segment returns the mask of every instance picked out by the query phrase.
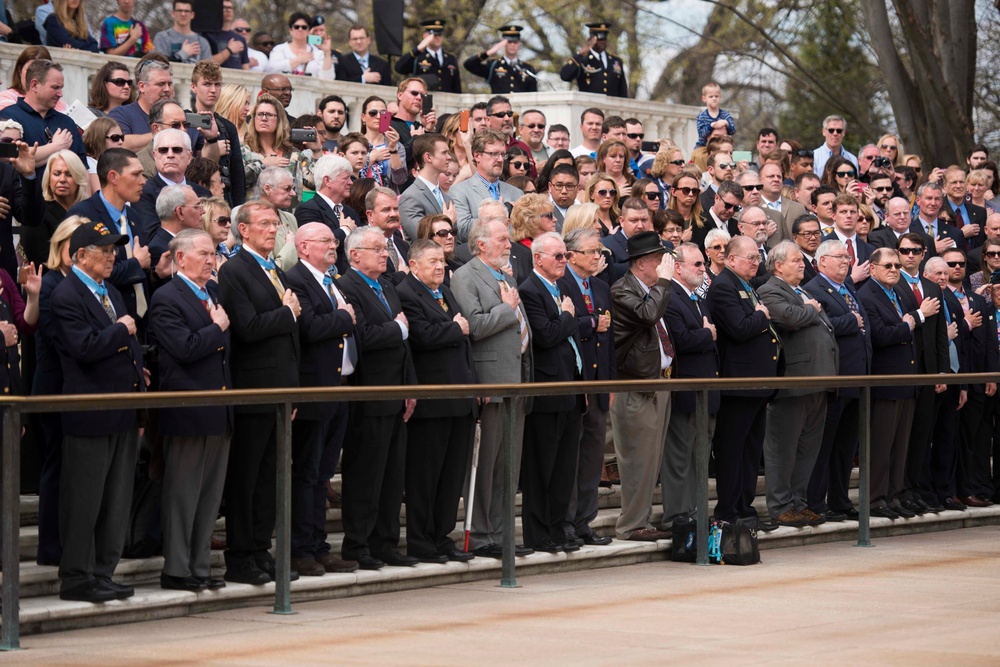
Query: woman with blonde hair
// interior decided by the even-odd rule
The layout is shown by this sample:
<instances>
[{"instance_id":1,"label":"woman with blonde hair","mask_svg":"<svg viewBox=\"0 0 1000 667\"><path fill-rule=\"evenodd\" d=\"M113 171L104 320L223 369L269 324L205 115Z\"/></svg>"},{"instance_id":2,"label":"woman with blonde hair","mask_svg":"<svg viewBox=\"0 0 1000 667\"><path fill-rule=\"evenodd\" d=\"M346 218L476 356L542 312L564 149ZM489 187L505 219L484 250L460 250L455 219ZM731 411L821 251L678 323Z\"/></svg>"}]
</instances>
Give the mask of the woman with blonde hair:
<instances>
[{"instance_id":1,"label":"woman with blonde hair","mask_svg":"<svg viewBox=\"0 0 1000 667\"><path fill-rule=\"evenodd\" d=\"M448 142L450 150L455 158L460 169L454 183L460 182L470 177L474 171L472 157L470 132L461 133L461 114L450 114L441 128L441 132Z\"/></svg>"},{"instance_id":2,"label":"woman with blonde hair","mask_svg":"<svg viewBox=\"0 0 1000 667\"><path fill-rule=\"evenodd\" d=\"M986 208L989 214L1000 211L1000 209L993 200L986 200L986 192L991 189L993 178L991 172L985 169L977 169L971 171L967 178L968 199L974 204Z\"/></svg>"},{"instance_id":3,"label":"woman with blonde hair","mask_svg":"<svg viewBox=\"0 0 1000 667\"><path fill-rule=\"evenodd\" d=\"M598 218L601 225L600 233L602 238L611 234L617 230L620 213L619 205L620 199L616 182L611 176L605 173L599 172L589 179L586 189L586 201L592 202L598 205L599 209Z\"/></svg>"},{"instance_id":4,"label":"woman with blonde hair","mask_svg":"<svg viewBox=\"0 0 1000 667\"><path fill-rule=\"evenodd\" d=\"M445 276L444 283L450 286L450 274L462 266L465 262L455 256L456 242L456 236L451 218L444 214L431 214L423 216L418 224L417 233L417 238L431 240L443 249L448 270Z\"/></svg>"},{"instance_id":5,"label":"woman with blonde hair","mask_svg":"<svg viewBox=\"0 0 1000 667\"><path fill-rule=\"evenodd\" d=\"M599 233L601 230L601 223L598 217L599 208L597 204L590 202L571 205L565 216L562 228L563 235L574 229L581 228L590 229Z\"/></svg>"},{"instance_id":6,"label":"woman with blonde hair","mask_svg":"<svg viewBox=\"0 0 1000 667\"><path fill-rule=\"evenodd\" d=\"M203 213L202 224L203 228L211 237L216 247L214 277L216 277L219 269L237 250L236 241L232 233L232 219L230 206L223 197L207 197L200 200L203 205Z\"/></svg>"},{"instance_id":7,"label":"woman with blonde hair","mask_svg":"<svg viewBox=\"0 0 1000 667\"><path fill-rule=\"evenodd\" d=\"M686 162L679 147L669 140L661 140L659 148L656 154L652 165L649 170L649 177L654 180L661 193L661 202L665 205L669 200L669 193L670 185L680 172L684 169Z\"/></svg>"},{"instance_id":8,"label":"woman with blonde hair","mask_svg":"<svg viewBox=\"0 0 1000 667\"><path fill-rule=\"evenodd\" d=\"M89 51L95 53L99 53L99 46L97 41L90 33L85 14L83 0L53 0L53 12L45 19L44 24L47 46Z\"/></svg>"},{"instance_id":9,"label":"woman with blonde hair","mask_svg":"<svg viewBox=\"0 0 1000 667\"><path fill-rule=\"evenodd\" d=\"M881 136L876 144L880 151L881 156L889 159L894 167L898 167L903 165L902 160L903 152L900 140L896 135L887 133Z\"/></svg>"},{"instance_id":10,"label":"woman with blonde hair","mask_svg":"<svg viewBox=\"0 0 1000 667\"><path fill-rule=\"evenodd\" d=\"M89 197L90 193L87 170L77 155L66 148L50 156L40 179L36 179L35 192L23 192L24 214L17 251L24 263L44 264L50 255L50 240L67 215L68 210L75 204Z\"/></svg>"},{"instance_id":11,"label":"woman with blonde hair","mask_svg":"<svg viewBox=\"0 0 1000 667\"><path fill-rule=\"evenodd\" d=\"M627 168L628 164L628 155L627 148L623 142L616 140L607 140L600 145L597 154L597 160L598 170L607 174L615 181L621 200L631 195L631 187L636 179Z\"/></svg>"},{"instance_id":12,"label":"woman with blonde hair","mask_svg":"<svg viewBox=\"0 0 1000 667\"><path fill-rule=\"evenodd\" d=\"M248 116L250 108L250 92L245 86L230 83L223 84L216 107L216 112L234 124L237 128L240 140L244 142L248 124Z\"/></svg>"},{"instance_id":13,"label":"woman with blonde hair","mask_svg":"<svg viewBox=\"0 0 1000 667\"><path fill-rule=\"evenodd\" d=\"M533 268L532 241L543 233L555 231L556 221L553 205L548 196L539 194L527 194L519 198L514 204L511 214L511 241L510 262L513 269L515 281L519 284L529 276Z\"/></svg>"},{"instance_id":14,"label":"woman with blonde hair","mask_svg":"<svg viewBox=\"0 0 1000 667\"><path fill-rule=\"evenodd\" d=\"M282 104L274 96L263 94L258 97L253 107L244 142L241 147L246 177L246 187L248 191L256 186L258 176L266 167L280 167L288 169L295 181L296 192L301 192L301 180L298 173L299 154L290 142L290 126ZM299 202L296 195L293 207Z\"/></svg>"}]
</instances>

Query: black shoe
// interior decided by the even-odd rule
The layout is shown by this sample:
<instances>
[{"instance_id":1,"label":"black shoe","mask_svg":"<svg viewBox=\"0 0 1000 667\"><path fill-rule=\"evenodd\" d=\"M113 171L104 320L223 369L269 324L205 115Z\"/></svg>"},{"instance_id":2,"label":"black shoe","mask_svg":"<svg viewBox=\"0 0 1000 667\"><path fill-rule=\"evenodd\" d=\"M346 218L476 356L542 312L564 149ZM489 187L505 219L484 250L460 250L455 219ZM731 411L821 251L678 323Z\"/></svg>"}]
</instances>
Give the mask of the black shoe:
<instances>
[{"instance_id":1,"label":"black shoe","mask_svg":"<svg viewBox=\"0 0 1000 667\"><path fill-rule=\"evenodd\" d=\"M206 589L211 590L215 590L225 588L227 583L222 579L207 577L198 577L205 586Z\"/></svg>"},{"instance_id":2,"label":"black shoe","mask_svg":"<svg viewBox=\"0 0 1000 667\"><path fill-rule=\"evenodd\" d=\"M921 515L927 512L929 508L921 501L911 499L907 499L900 502L900 507L916 515Z\"/></svg>"},{"instance_id":3,"label":"black shoe","mask_svg":"<svg viewBox=\"0 0 1000 667\"><path fill-rule=\"evenodd\" d=\"M963 511L967 509L966 505L960 502L954 497L947 497L942 503L943 509L951 511Z\"/></svg>"},{"instance_id":4,"label":"black shoe","mask_svg":"<svg viewBox=\"0 0 1000 667\"><path fill-rule=\"evenodd\" d=\"M768 533L772 532L776 530L781 526L775 522L773 522L768 519L758 518L757 523L757 530Z\"/></svg>"},{"instance_id":5,"label":"black shoe","mask_svg":"<svg viewBox=\"0 0 1000 667\"><path fill-rule=\"evenodd\" d=\"M438 564L446 564L449 559L445 554L437 553L431 553L418 556L415 558L420 562Z\"/></svg>"},{"instance_id":6,"label":"black shoe","mask_svg":"<svg viewBox=\"0 0 1000 667\"><path fill-rule=\"evenodd\" d=\"M926 513L932 513L937 514L945 511L945 507L939 502L933 504L923 500L918 501L922 503L926 506Z\"/></svg>"},{"instance_id":7,"label":"black shoe","mask_svg":"<svg viewBox=\"0 0 1000 667\"><path fill-rule=\"evenodd\" d=\"M257 567L267 575L270 581L276 581L276 570L275 561L269 558L262 558L257 561L255 558ZM295 581L299 579L299 574L294 568L290 570L290 581Z\"/></svg>"},{"instance_id":8,"label":"black shoe","mask_svg":"<svg viewBox=\"0 0 1000 667\"><path fill-rule=\"evenodd\" d=\"M267 584L272 580L270 576L251 561L242 560L227 564L227 568L223 579L228 582L248 584L257 586Z\"/></svg>"},{"instance_id":9,"label":"black shoe","mask_svg":"<svg viewBox=\"0 0 1000 667\"><path fill-rule=\"evenodd\" d=\"M466 562L470 561L476 557L476 554L460 550L456 548L453 548L444 550L444 554L449 561L462 562Z\"/></svg>"},{"instance_id":10,"label":"black shoe","mask_svg":"<svg viewBox=\"0 0 1000 667\"><path fill-rule=\"evenodd\" d=\"M851 508L843 511L844 514L846 514L848 520L853 521L858 521L860 517L859 511L856 508L852 507Z\"/></svg>"},{"instance_id":11,"label":"black shoe","mask_svg":"<svg viewBox=\"0 0 1000 667\"><path fill-rule=\"evenodd\" d=\"M110 577L99 577L97 579L104 587L112 591L115 595L116 599L125 599L134 596L134 588L131 586L115 583Z\"/></svg>"},{"instance_id":12,"label":"black shoe","mask_svg":"<svg viewBox=\"0 0 1000 667\"><path fill-rule=\"evenodd\" d=\"M202 579L192 576L181 577L173 576L161 572L160 581L160 585L162 589L195 592L207 589L207 584Z\"/></svg>"},{"instance_id":13,"label":"black shoe","mask_svg":"<svg viewBox=\"0 0 1000 667\"><path fill-rule=\"evenodd\" d=\"M502 558L502 546L496 543L489 543L491 544L484 545L475 549L474 552L476 556L495 558Z\"/></svg>"},{"instance_id":14,"label":"black shoe","mask_svg":"<svg viewBox=\"0 0 1000 667\"><path fill-rule=\"evenodd\" d=\"M593 533L587 533L587 534L580 536L584 543L584 544L592 546L604 546L609 545L613 542L613 538L609 536L600 536Z\"/></svg>"},{"instance_id":15,"label":"black shoe","mask_svg":"<svg viewBox=\"0 0 1000 667\"><path fill-rule=\"evenodd\" d=\"M368 554L363 554L354 559L358 564L360 569L365 570L377 570L382 568L385 564L384 562Z\"/></svg>"},{"instance_id":16,"label":"black shoe","mask_svg":"<svg viewBox=\"0 0 1000 667\"><path fill-rule=\"evenodd\" d=\"M534 549L523 545L515 545L515 556L524 556L533 554L535 551Z\"/></svg>"},{"instance_id":17,"label":"black shoe","mask_svg":"<svg viewBox=\"0 0 1000 667\"><path fill-rule=\"evenodd\" d=\"M900 504L892 506L892 509L902 518L907 519L914 518L917 516L915 512L910 510L906 508Z\"/></svg>"},{"instance_id":18,"label":"black shoe","mask_svg":"<svg viewBox=\"0 0 1000 667\"><path fill-rule=\"evenodd\" d=\"M566 552L574 552L579 550L583 544L583 540L573 535L567 535L562 538L554 541Z\"/></svg>"},{"instance_id":19,"label":"black shoe","mask_svg":"<svg viewBox=\"0 0 1000 667\"><path fill-rule=\"evenodd\" d=\"M893 509L887 506L881 506L870 509L870 517L879 517L894 520L900 518L900 515L896 513Z\"/></svg>"},{"instance_id":20,"label":"black shoe","mask_svg":"<svg viewBox=\"0 0 1000 667\"><path fill-rule=\"evenodd\" d=\"M400 567L415 567L420 561L416 558L406 556L393 549L391 549L383 554L381 559L386 565Z\"/></svg>"},{"instance_id":21,"label":"black shoe","mask_svg":"<svg viewBox=\"0 0 1000 667\"><path fill-rule=\"evenodd\" d=\"M847 521L848 517L846 513L833 510L828 510L823 514L828 522L842 522Z\"/></svg>"},{"instance_id":22,"label":"black shoe","mask_svg":"<svg viewBox=\"0 0 1000 667\"><path fill-rule=\"evenodd\" d=\"M110 601L116 599L117 596L113 590L103 585L103 582L95 579L76 587L60 592L59 596L61 600L74 601L80 601L93 603Z\"/></svg>"},{"instance_id":23,"label":"black shoe","mask_svg":"<svg viewBox=\"0 0 1000 667\"><path fill-rule=\"evenodd\" d=\"M557 544L550 540L545 540L533 546L535 551L551 553L559 553L565 550L562 545Z\"/></svg>"}]
</instances>

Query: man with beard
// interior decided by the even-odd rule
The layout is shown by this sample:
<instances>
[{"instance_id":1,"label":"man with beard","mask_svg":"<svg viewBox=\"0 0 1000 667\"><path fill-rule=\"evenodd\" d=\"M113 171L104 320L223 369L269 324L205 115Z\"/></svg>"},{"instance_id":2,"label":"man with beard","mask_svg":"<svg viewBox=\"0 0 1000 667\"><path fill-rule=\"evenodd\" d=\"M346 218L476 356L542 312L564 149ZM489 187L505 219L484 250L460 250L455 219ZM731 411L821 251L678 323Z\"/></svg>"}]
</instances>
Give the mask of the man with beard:
<instances>
[{"instance_id":1,"label":"man with beard","mask_svg":"<svg viewBox=\"0 0 1000 667\"><path fill-rule=\"evenodd\" d=\"M506 150L516 147L524 150L528 157L529 163L529 175L532 179L537 178L537 171L531 148L523 142L516 138L514 131L513 111L509 99L500 95L496 95L487 102L487 113L489 120L489 127L503 134L507 141Z\"/></svg>"},{"instance_id":2,"label":"man with beard","mask_svg":"<svg viewBox=\"0 0 1000 667\"><path fill-rule=\"evenodd\" d=\"M317 106L317 111L327 132L327 138L323 145L324 151L328 153L338 152L338 145L342 130L347 123L346 102L338 95L329 95L320 100Z\"/></svg>"},{"instance_id":3,"label":"man with beard","mask_svg":"<svg viewBox=\"0 0 1000 667\"><path fill-rule=\"evenodd\" d=\"M273 73L263 77L261 84L261 91L275 97L281 104L286 113L289 123L293 122L296 118L288 113L288 108L291 102L293 89L291 82L285 74Z\"/></svg>"}]
</instances>

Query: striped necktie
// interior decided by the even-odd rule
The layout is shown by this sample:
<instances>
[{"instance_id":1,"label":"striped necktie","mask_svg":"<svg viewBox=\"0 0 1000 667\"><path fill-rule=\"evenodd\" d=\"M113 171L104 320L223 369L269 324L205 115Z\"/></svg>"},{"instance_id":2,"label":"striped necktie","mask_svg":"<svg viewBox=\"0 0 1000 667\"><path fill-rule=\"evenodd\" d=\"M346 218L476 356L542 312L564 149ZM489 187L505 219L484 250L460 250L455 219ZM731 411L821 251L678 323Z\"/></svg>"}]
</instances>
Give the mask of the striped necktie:
<instances>
[{"instance_id":1,"label":"striped necktie","mask_svg":"<svg viewBox=\"0 0 1000 667\"><path fill-rule=\"evenodd\" d=\"M136 300L136 311L139 318L141 318L145 315L148 306L142 282L139 282L132 285ZM127 217L124 213L119 220L120 226L120 233L128 239L128 224ZM127 259L133 259L133 251L131 243L126 243L124 247Z\"/></svg>"}]
</instances>

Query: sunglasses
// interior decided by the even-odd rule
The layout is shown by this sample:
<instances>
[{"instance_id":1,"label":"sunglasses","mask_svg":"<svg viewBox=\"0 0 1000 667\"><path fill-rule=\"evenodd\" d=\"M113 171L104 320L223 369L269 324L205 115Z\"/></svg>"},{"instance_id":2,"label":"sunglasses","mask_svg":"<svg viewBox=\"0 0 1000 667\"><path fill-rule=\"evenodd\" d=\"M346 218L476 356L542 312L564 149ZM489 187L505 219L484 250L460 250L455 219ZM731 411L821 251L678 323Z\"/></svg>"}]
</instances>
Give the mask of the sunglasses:
<instances>
[{"instance_id":1,"label":"sunglasses","mask_svg":"<svg viewBox=\"0 0 1000 667\"><path fill-rule=\"evenodd\" d=\"M549 255L559 262L563 261L568 260L568 254L560 252L558 253L554 253L538 252L537 254Z\"/></svg>"},{"instance_id":2,"label":"sunglasses","mask_svg":"<svg viewBox=\"0 0 1000 667\"><path fill-rule=\"evenodd\" d=\"M800 149L796 151L792 154L796 157L806 157L810 158L813 157L813 151L808 149Z\"/></svg>"},{"instance_id":3,"label":"sunglasses","mask_svg":"<svg viewBox=\"0 0 1000 667\"><path fill-rule=\"evenodd\" d=\"M724 209L728 211L740 211L742 207L740 204L730 203L720 200L723 205Z\"/></svg>"},{"instance_id":4,"label":"sunglasses","mask_svg":"<svg viewBox=\"0 0 1000 667\"><path fill-rule=\"evenodd\" d=\"M723 245L715 245L711 246L707 246L706 248L707 250L718 251L724 250L725 246Z\"/></svg>"},{"instance_id":5,"label":"sunglasses","mask_svg":"<svg viewBox=\"0 0 1000 667\"><path fill-rule=\"evenodd\" d=\"M995 259L1000 258L1000 251L985 251L985 255L991 259Z\"/></svg>"},{"instance_id":6,"label":"sunglasses","mask_svg":"<svg viewBox=\"0 0 1000 667\"><path fill-rule=\"evenodd\" d=\"M732 162L723 162L716 165L717 168L729 170L735 169L738 163Z\"/></svg>"},{"instance_id":7,"label":"sunglasses","mask_svg":"<svg viewBox=\"0 0 1000 667\"><path fill-rule=\"evenodd\" d=\"M172 153L178 155L182 154L186 149L180 146L162 146L157 148L156 147L156 152L161 155L167 155L168 153Z\"/></svg>"},{"instance_id":8,"label":"sunglasses","mask_svg":"<svg viewBox=\"0 0 1000 667\"><path fill-rule=\"evenodd\" d=\"M451 229L442 229L433 233L434 236L441 238L446 238L450 236L455 237L455 232Z\"/></svg>"},{"instance_id":9,"label":"sunglasses","mask_svg":"<svg viewBox=\"0 0 1000 667\"><path fill-rule=\"evenodd\" d=\"M106 135L106 139L116 143L124 141L125 135L117 133L115 134Z\"/></svg>"},{"instance_id":10,"label":"sunglasses","mask_svg":"<svg viewBox=\"0 0 1000 667\"><path fill-rule=\"evenodd\" d=\"M272 47L276 44L275 43L274 41L259 41L257 44L262 47Z\"/></svg>"},{"instance_id":11,"label":"sunglasses","mask_svg":"<svg viewBox=\"0 0 1000 667\"><path fill-rule=\"evenodd\" d=\"M881 187L877 187L873 188L876 192L892 192L893 188L890 186L887 187L885 186Z\"/></svg>"},{"instance_id":12,"label":"sunglasses","mask_svg":"<svg viewBox=\"0 0 1000 667\"><path fill-rule=\"evenodd\" d=\"M546 128L544 123L540 124L527 124L522 126L525 127L529 129L542 129Z\"/></svg>"},{"instance_id":13,"label":"sunglasses","mask_svg":"<svg viewBox=\"0 0 1000 667\"><path fill-rule=\"evenodd\" d=\"M853 170L849 171L837 171L836 176L840 178L847 177L853 177L856 175L856 171Z\"/></svg>"},{"instance_id":14,"label":"sunglasses","mask_svg":"<svg viewBox=\"0 0 1000 667\"><path fill-rule=\"evenodd\" d=\"M15 142L15 139L11 137L0 137L0 144L10 144Z\"/></svg>"},{"instance_id":15,"label":"sunglasses","mask_svg":"<svg viewBox=\"0 0 1000 667\"><path fill-rule=\"evenodd\" d=\"M627 133L626 135L628 138L633 140L638 139L642 139L646 136L645 135L644 133Z\"/></svg>"},{"instance_id":16,"label":"sunglasses","mask_svg":"<svg viewBox=\"0 0 1000 667\"><path fill-rule=\"evenodd\" d=\"M845 131L844 130L843 128L828 128L825 130L829 133L834 134L841 134Z\"/></svg>"},{"instance_id":17,"label":"sunglasses","mask_svg":"<svg viewBox=\"0 0 1000 667\"><path fill-rule=\"evenodd\" d=\"M378 117L381 112L381 110L375 109L371 109L366 112L368 116L373 118Z\"/></svg>"},{"instance_id":18,"label":"sunglasses","mask_svg":"<svg viewBox=\"0 0 1000 667\"><path fill-rule=\"evenodd\" d=\"M748 185L744 185L741 187L745 190L754 191L762 191L764 185L760 184L752 184Z\"/></svg>"},{"instance_id":19,"label":"sunglasses","mask_svg":"<svg viewBox=\"0 0 1000 667\"><path fill-rule=\"evenodd\" d=\"M883 144L879 147L883 150L898 150L897 146L893 144Z\"/></svg>"},{"instance_id":20,"label":"sunglasses","mask_svg":"<svg viewBox=\"0 0 1000 667\"><path fill-rule=\"evenodd\" d=\"M614 197L618 194L617 190L613 189L610 190L606 189L600 189L595 191L595 194L601 197Z\"/></svg>"},{"instance_id":21,"label":"sunglasses","mask_svg":"<svg viewBox=\"0 0 1000 667\"><path fill-rule=\"evenodd\" d=\"M673 189L687 196L700 194L700 188L684 187L678 187Z\"/></svg>"},{"instance_id":22,"label":"sunglasses","mask_svg":"<svg viewBox=\"0 0 1000 667\"><path fill-rule=\"evenodd\" d=\"M925 252L924 248L901 247L896 251L902 255L921 255Z\"/></svg>"},{"instance_id":23,"label":"sunglasses","mask_svg":"<svg viewBox=\"0 0 1000 667\"><path fill-rule=\"evenodd\" d=\"M223 227L231 225L232 223L231 217L227 216L221 216L215 219L215 223Z\"/></svg>"},{"instance_id":24,"label":"sunglasses","mask_svg":"<svg viewBox=\"0 0 1000 667\"><path fill-rule=\"evenodd\" d=\"M292 30L308 30L309 28L307 25L297 24L292 26L291 27Z\"/></svg>"},{"instance_id":25,"label":"sunglasses","mask_svg":"<svg viewBox=\"0 0 1000 667\"><path fill-rule=\"evenodd\" d=\"M668 163L674 165L679 166L683 166L686 162L682 159L678 160L673 160Z\"/></svg>"},{"instance_id":26,"label":"sunglasses","mask_svg":"<svg viewBox=\"0 0 1000 667\"><path fill-rule=\"evenodd\" d=\"M519 169L528 169L528 161L510 161L509 166Z\"/></svg>"},{"instance_id":27,"label":"sunglasses","mask_svg":"<svg viewBox=\"0 0 1000 667\"><path fill-rule=\"evenodd\" d=\"M916 167L911 167L917 175L922 173L922 168L918 166Z\"/></svg>"},{"instance_id":28,"label":"sunglasses","mask_svg":"<svg viewBox=\"0 0 1000 667\"><path fill-rule=\"evenodd\" d=\"M539 217L554 220L556 216L555 216L554 212L549 211L544 213L539 214Z\"/></svg>"},{"instance_id":29,"label":"sunglasses","mask_svg":"<svg viewBox=\"0 0 1000 667\"><path fill-rule=\"evenodd\" d=\"M653 201L659 199L659 192L644 192L645 198L651 201Z\"/></svg>"},{"instance_id":30,"label":"sunglasses","mask_svg":"<svg viewBox=\"0 0 1000 667\"><path fill-rule=\"evenodd\" d=\"M105 80L106 83L110 83L119 87L123 87L128 86L130 87L134 85L132 79L120 78L110 78Z\"/></svg>"},{"instance_id":31,"label":"sunglasses","mask_svg":"<svg viewBox=\"0 0 1000 667\"><path fill-rule=\"evenodd\" d=\"M249 33L251 32L250 28L246 28L240 27L242 28L234 28L234 31L240 33Z\"/></svg>"},{"instance_id":32,"label":"sunglasses","mask_svg":"<svg viewBox=\"0 0 1000 667\"><path fill-rule=\"evenodd\" d=\"M967 265L965 261L950 261L945 263L951 268L963 268Z\"/></svg>"},{"instance_id":33,"label":"sunglasses","mask_svg":"<svg viewBox=\"0 0 1000 667\"><path fill-rule=\"evenodd\" d=\"M186 121L182 122L177 122L166 125L173 129L181 129L185 130L190 128L190 123Z\"/></svg>"},{"instance_id":34,"label":"sunglasses","mask_svg":"<svg viewBox=\"0 0 1000 667\"><path fill-rule=\"evenodd\" d=\"M882 264L877 264L873 265L890 270L899 270L902 268L902 264L889 262Z\"/></svg>"},{"instance_id":35,"label":"sunglasses","mask_svg":"<svg viewBox=\"0 0 1000 667\"><path fill-rule=\"evenodd\" d=\"M501 111L499 112L495 112L489 115L499 118L513 117L514 113L513 111Z\"/></svg>"}]
</instances>

